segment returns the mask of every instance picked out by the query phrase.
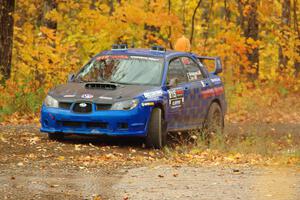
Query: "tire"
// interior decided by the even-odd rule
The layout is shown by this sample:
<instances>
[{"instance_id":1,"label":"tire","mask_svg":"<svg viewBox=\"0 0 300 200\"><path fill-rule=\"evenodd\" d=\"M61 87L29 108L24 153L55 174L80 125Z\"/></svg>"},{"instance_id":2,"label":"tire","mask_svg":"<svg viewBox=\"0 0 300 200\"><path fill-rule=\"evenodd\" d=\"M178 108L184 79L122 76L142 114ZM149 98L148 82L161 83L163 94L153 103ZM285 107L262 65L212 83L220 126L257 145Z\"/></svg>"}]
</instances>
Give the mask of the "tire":
<instances>
[{"instance_id":1,"label":"tire","mask_svg":"<svg viewBox=\"0 0 300 200\"><path fill-rule=\"evenodd\" d=\"M64 138L64 134L62 133L48 133L48 138L51 140L63 140Z\"/></svg>"},{"instance_id":2,"label":"tire","mask_svg":"<svg viewBox=\"0 0 300 200\"><path fill-rule=\"evenodd\" d=\"M209 142L212 138L215 135L220 134L222 135L224 131L224 116L221 108L218 103L215 102L211 104L211 105L208 112L207 117L204 124L203 133L204 139L208 141Z\"/></svg>"},{"instance_id":3,"label":"tire","mask_svg":"<svg viewBox=\"0 0 300 200\"><path fill-rule=\"evenodd\" d=\"M162 110L159 108L154 108L151 114L150 122L149 123L148 132L146 138L146 145L148 148L152 148L159 149L163 148L166 143L167 136L166 127L165 123L162 117Z\"/></svg>"}]
</instances>

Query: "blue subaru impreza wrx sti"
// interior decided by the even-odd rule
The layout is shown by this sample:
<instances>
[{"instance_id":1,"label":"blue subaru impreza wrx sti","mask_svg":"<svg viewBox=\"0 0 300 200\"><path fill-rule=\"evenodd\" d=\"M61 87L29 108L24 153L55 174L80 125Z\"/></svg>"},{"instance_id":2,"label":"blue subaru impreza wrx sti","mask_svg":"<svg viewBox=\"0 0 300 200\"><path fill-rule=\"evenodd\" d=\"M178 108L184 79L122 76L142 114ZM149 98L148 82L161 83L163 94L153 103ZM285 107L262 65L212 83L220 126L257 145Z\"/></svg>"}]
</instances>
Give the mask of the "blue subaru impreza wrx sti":
<instances>
[{"instance_id":1,"label":"blue subaru impreza wrx sti","mask_svg":"<svg viewBox=\"0 0 300 200\"><path fill-rule=\"evenodd\" d=\"M59 85L50 91L44 101L41 112L41 132L47 132L50 139L61 139L66 134L75 134L121 136L134 136L145 137L147 147L162 148L166 142L167 132L187 131L193 129L201 129L208 134L223 130L224 124L224 116L226 112L226 104L223 84L218 74L223 71L219 57L206 57L186 52L170 51L158 46L147 49L127 49L127 45L114 45L111 50L101 52L94 57L76 74L70 75L68 83ZM210 74L204 64L206 59L215 61L215 71Z\"/></svg>"}]
</instances>

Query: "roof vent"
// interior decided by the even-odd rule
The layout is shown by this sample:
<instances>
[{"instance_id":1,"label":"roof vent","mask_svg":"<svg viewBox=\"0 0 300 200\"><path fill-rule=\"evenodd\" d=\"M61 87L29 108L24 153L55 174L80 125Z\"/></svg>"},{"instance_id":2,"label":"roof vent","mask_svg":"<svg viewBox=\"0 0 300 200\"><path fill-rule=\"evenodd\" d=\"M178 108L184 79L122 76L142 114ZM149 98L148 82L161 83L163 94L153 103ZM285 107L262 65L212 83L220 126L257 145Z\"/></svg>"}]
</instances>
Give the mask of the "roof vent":
<instances>
[{"instance_id":1,"label":"roof vent","mask_svg":"<svg viewBox=\"0 0 300 200\"><path fill-rule=\"evenodd\" d=\"M152 46L151 49L153 51L161 52L165 52L166 50L164 47L160 46Z\"/></svg>"},{"instance_id":2,"label":"roof vent","mask_svg":"<svg viewBox=\"0 0 300 200\"><path fill-rule=\"evenodd\" d=\"M128 49L128 45L126 44L113 44L112 46L112 50L127 50Z\"/></svg>"}]
</instances>

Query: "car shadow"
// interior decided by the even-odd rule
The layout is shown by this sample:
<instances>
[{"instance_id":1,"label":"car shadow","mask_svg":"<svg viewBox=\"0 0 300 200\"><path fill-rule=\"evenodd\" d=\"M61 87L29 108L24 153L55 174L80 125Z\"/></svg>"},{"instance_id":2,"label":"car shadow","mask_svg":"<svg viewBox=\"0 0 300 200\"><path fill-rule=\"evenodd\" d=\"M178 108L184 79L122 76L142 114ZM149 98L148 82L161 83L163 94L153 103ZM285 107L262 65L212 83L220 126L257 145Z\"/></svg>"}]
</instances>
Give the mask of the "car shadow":
<instances>
[{"instance_id":1,"label":"car shadow","mask_svg":"<svg viewBox=\"0 0 300 200\"><path fill-rule=\"evenodd\" d=\"M110 136L100 135L102 136L96 135L76 135L71 134L69 135L65 135L64 139L58 140L60 142L67 144L77 144L88 145L92 144L92 145L100 147L111 146L115 146L127 148L129 147L140 148L145 148L144 139L145 138L135 137L114 136Z\"/></svg>"}]
</instances>

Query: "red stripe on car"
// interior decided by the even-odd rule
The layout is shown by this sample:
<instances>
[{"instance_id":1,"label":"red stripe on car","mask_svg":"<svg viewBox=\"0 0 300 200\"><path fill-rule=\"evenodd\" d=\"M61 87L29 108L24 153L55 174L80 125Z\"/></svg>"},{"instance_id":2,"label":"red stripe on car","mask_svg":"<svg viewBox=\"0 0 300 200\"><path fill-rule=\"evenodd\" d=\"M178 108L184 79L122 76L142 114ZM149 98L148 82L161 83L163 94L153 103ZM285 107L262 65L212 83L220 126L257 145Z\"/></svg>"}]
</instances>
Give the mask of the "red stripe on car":
<instances>
[{"instance_id":1,"label":"red stripe on car","mask_svg":"<svg viewBox=\"0 0 300 200\"><path fill-rule=\"evenodd\" d=\"M204 99L211 97L215 95L215 93L213 89L207 89L209 90L202 91L201 94Z\"/></svg>"},{"instance_id":2,"label":"red stripe on car","mask_svg":"<svg viewBox=\"0 0 300 200\"><path fill-rule=\"evenodd\" d=\"M224 91L224 87L216 87L218 88L214 88L215 95L217 96L221 95Z\"/></svg>"}]
</instances>

